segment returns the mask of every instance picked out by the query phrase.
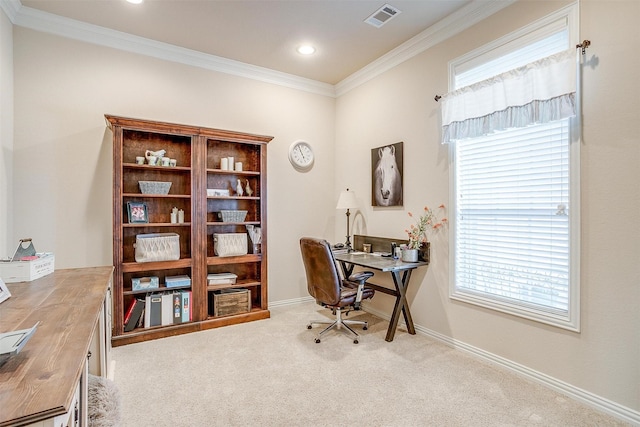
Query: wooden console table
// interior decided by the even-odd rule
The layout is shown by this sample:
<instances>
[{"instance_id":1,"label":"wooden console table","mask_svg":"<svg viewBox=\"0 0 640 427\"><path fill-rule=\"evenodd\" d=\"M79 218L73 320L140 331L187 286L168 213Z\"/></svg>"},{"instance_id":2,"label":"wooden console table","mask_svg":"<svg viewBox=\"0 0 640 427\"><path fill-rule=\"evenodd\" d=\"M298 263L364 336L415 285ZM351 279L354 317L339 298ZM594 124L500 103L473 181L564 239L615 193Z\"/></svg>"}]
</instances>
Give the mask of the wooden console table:
<instances>
[{"instance_id":1,"label":"wooden console table","mask_svg":"<svg viewBox=\"0 0 640 427\"><path fill-rule=\"evenodd\" d=\"M7 285L12 296L0 305L0 332L7 332L29 328L40 321L35 333L18 354L11 357L0 368L0 426L85 426L87 419L87 378L89 373L106 377L109 359L111 331L111 312L110 291L114 267L103 267L57 270L49 275L31 282L13 283Z\"/></svg>"}]
</instances>

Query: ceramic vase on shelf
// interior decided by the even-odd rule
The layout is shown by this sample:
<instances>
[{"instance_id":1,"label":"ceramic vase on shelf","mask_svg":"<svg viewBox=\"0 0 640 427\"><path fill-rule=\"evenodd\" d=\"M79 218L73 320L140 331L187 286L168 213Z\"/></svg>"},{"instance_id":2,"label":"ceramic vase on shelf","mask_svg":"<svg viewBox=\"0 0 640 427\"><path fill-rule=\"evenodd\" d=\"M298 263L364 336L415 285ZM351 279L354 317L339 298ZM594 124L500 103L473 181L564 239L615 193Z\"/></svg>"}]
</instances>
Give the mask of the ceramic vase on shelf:
<instances>
[{"instance_id":1,"label":"ceramic vase on shelf","mask_svg":"<svg viewBox=\"0 0 640 427\"><path fill-rule=\"evenodd\" d=\"M412 249L404 248L401 253L401 260L404 262L417 262L418 260L418 254L419 250L417 249Z\"/></svg>"}]
</instances>

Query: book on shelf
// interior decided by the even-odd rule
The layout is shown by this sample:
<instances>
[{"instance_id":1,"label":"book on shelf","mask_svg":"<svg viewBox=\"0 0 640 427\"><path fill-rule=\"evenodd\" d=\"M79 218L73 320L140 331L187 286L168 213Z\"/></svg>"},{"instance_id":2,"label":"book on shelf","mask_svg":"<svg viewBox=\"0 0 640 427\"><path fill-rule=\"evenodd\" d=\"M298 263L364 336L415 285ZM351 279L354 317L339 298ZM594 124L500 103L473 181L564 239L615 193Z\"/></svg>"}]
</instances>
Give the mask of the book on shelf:
<instances>
[{"instance_id":1,"label":"book on shelf","mask_svg":"<svg viewBox=\"0 0 640 427\"><path fill-rule=\"evenodd\" d=\"M182 323L182 292L174 292L172 295L172 323L177 324Z\"/></svg>"},{"instance_id":2,"label":"book on shelf","mask_svg":"<svg viewBox=\"0 0 640 427\"><path fill-rule=\"evenodd\" d=\"M128 323L132 315L133 310L137 302L136 298L133 298L130 302L125 313L124 319L123 323L126 324Z\"/></svg>"},{"instance_id":3,"label":"book on shelf","mask_svg":"<svg viewBox=\"0 0 640 427\"><path fill-rule=\"evenodd\" d=\"M192 304L191 300L192 292L190 291L182 291L181 294L181 310L182 322L190 322L192 319L192 308L191 310Z\"/></svg>"},{"instance_id":4,"label":"book on shelf","mask_svg":"<svg viewBox=\"0 0 640 427\"><path fill-rule=\"evenodd\" d=\"M162 295L161 310L161 325L164 326L169 325L174 323L173 314L173 292L166 292Z\"/></svg>"},{"instance_id":5,"label":"book on shelf","mask_svg":"<svg viewBox=\"0 0 640 427\"><path fill-rule=\"evenodd\" d=\"M146 297L145 324L145 328L161 325L162 305L162 294L153 293L155 294L148 294Z\"/></svg>"},{"instance_id":6,"label":"book on shelf","mask_svg":"<svg viewBox=\"0 0 640 427\"><path fill-rule=\"evenodd\" d=\"M129 332L136 328L140 324L141 318L143 314L145 305L145 300L134 298L130 304L131 310L127 313L127 317L125 317L124 326L124 331Z\"/></svg>"}]
</instances>

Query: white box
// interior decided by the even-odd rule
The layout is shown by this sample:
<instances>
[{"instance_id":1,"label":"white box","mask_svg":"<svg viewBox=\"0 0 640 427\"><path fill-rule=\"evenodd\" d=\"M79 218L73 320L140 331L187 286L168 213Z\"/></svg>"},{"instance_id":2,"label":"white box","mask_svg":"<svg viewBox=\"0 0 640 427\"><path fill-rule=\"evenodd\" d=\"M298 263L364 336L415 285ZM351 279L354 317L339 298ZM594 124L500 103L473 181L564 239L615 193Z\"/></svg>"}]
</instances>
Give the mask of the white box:
<instances>
[{"instance_id":1,"label":"white box","mask_svg":"<svg viewBox=\"0 0 640 427\"><path fill-rule=\"evenodd\" d=\"M165 277L165 288L183 287L187 287L191 286L191 280L189 276L185 275L180 275L176 276L169 276Z\"/></svg>"},{"instance_id":2,"label":"white box","mask_svg":"<svg viewBox=\"0 0 640 427\"><path fill-rule=\"evenodd\" d=\"M229 197L231 192L227 189L207 189L207 196L210 197Z\"/></svg>"},{"instance_id":3,"label":"white box","mask_svg":"<svg viewBox=\"0 0 640 427\"><path fill-rule=\"evenodd\" d=\"M214 285L235 284L238 276L232 273L211 273L207 275L208 285Z\"/></svg>"},{"instance_id":4,"label":"white box","mask_svg":"<svg viewBox=\"0 0 640 427\"><path fill-rule=\"evenodd\" d=\"M53 253L37 253L38 259L27 261L0 262L0 276L6 283L27 282L46 276L54 271L54 262L55 258Z\"/></svg>"}]
</instances>

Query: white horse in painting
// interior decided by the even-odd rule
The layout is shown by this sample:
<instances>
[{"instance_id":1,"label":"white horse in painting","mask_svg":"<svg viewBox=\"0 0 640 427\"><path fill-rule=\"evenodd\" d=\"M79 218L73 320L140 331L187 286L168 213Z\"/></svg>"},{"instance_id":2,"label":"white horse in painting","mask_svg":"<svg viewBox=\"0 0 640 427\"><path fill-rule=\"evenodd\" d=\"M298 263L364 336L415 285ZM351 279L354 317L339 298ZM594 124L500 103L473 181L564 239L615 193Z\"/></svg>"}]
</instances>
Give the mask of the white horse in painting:
<instances>
[{"instance_id":1,"label":"white horse in painting","mask_svg":"<svg viewBox=\"0 0 640 427\"><path fill-rule=\"evenodd\" d=\"M377 206L397 206L402 204L402 179L397 165L394 146L385 146L378 150L379 159L374 172L374 195Z\"/></svg>"}]
</instances>

